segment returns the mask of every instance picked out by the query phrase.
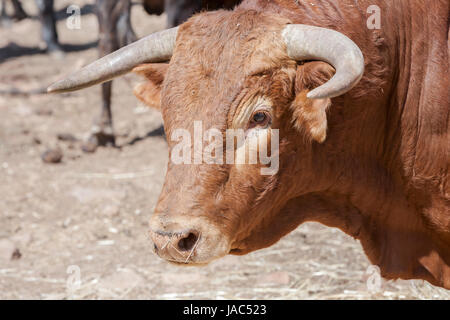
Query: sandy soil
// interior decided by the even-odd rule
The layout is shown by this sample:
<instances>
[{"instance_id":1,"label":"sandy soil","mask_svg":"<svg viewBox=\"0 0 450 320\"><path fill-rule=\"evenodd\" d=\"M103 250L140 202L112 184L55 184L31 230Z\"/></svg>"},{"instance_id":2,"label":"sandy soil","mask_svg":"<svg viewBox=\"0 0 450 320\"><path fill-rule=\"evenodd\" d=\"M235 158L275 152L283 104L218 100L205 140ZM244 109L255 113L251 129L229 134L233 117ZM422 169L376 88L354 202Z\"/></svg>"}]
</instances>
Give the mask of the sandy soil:
<instances>
[{"instance_id":1,"label":"sandy soil","mask_svg":"<svg viewBox=\"0 0 450 320\"><path fill-rule=\"evenodd\" d=\"M376 277L359 243L337 230L310 223L304 225L272 247L241 257L230 256L201 268L171 266L153 255L147 233L148 222L162 185L167 159L167 146L161 128L161 117L157 112L144 107L136 100L131 91L138 78L130 75L115 81L113 102L114 124L120 148L101 148L94 154L83 154L79 141L62 141L57 138L60 133L70 133L80 140L85 138L100 107L99 86L72 94L22 96L0 95L0 299L26 298L41 299L220 299L224 298L239 299L281 298L292 299L450 299L450 292L419 281L381 281L378 291L369 290ZM58 25L61 41L70 50L63 55L48 55L40 53L39 24L35 19L22 21L0 29L0 90L14 87L27 90L43 86L95 59L98 54L93 46L97 36L97 24L94 14L85 14L82 19L82 30L69 30L62 19ZM164 27L165 17L148 17L140 6L133 6L133 23L139 36L159 30ZM40 157L45 150L59 146L64 156L61 164L44 164ZM60 10L73 2L83 7L87 0L61 0L56 2ZM26 1L26 10L36 13L32 1ZM78 272L81 280L80 286L73 286Z\"/></svg>"}]
</instances>

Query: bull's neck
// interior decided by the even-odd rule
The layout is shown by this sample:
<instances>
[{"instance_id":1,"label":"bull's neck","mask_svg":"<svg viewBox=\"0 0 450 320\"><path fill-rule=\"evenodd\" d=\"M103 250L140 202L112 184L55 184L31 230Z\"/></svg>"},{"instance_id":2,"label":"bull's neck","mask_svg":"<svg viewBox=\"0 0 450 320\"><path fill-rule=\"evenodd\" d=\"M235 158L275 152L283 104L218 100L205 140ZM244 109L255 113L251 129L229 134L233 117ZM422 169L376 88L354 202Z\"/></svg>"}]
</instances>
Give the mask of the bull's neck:
<instances>
[{"instance_id":1,"label":"bull's neck","mask_svg":"<svg viewBox=\"0 0 450 320\"><path fill-rule=\"evenodd\" d=\"M360 28L361 34L367 34L367 40L355 39L366 57L366 73L359 86L345 96L334 100L328 115L328 138L324 145L313 147L313 170L318 173L316 192L302 195L292 200L299 212L299 221L312 220L339 228L360 239L372 262L381 266L383 274L388 277L420 278L448 287L444 274L450 274L450 267L444 262L449 260L449 241L447 225L448 215L445 211L445 186L447 182L448 151L449 87L448 15L449 1L437 1L427 2L427 7L421 2L399 0L380 5L383 17L381 30L371 32ZM341 25L338 29L344 33L346 27Z\"/></svg>"}]
</instances>

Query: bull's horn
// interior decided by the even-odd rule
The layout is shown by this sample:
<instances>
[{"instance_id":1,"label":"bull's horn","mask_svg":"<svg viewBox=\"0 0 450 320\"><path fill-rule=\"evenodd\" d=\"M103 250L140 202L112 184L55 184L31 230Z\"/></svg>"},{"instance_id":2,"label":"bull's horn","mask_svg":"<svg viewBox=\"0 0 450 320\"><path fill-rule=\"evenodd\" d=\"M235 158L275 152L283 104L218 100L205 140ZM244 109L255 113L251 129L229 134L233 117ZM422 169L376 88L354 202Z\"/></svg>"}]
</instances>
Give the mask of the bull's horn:
<instances>
[{"instance_id":1,"label":"bull's horn","mask_svg":"<svg viewBox=\"0 0 450 320\"><path fill-rule=\"evenodd\" d=\"M50 93L74 91L101 83L105 82L130 71L136 66L143 63L161 62L170 60L175 43L178 28L177 27L152 34L144 38L118 50L88 65L66 78L51 85L47 90Z\"/></svg>"},{"instance_id":2,"label":"bull's horn","mask_svg":"<svg viewBox=\"0 0 450 320\"><path fill-rule=\"evenodd\" d=\"M364 72L364 58L360 49L353 41L341 33L333 30L306 25L290 24L285 27L282 34L287 47L287 52L290 58L298 61L303 60L321 60L330 63L336 70L334 77L321 86L309 92L307 96L312 99L327 98L331 98L342 95L354 87L360 80Z\"/></svg>"}]
</instances>

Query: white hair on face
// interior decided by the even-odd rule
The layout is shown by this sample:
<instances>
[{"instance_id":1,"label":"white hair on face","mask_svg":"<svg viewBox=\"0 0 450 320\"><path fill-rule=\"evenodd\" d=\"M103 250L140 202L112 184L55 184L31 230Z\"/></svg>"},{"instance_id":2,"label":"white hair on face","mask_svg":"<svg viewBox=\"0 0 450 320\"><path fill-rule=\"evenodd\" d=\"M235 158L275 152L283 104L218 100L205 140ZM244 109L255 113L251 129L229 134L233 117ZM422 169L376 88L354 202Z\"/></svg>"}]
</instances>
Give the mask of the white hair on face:
<instances>
[{"instance_id":1,"label":"white hair on face","mask_svg":"<svg viewBox=\"0 0 450 320\"><path fill-rule=\"evenodd\" d=\"M244 168L240 165L247 164L257 164L258 160L258 152L267 154L267 145L270 141L271 131L271 127L263 128L256 127L246 130L253 114L258 111L264 111L270 114L272 113L272 103L270 99L264 96L255 96L245 101L234 118L232 123L233 129L245 130L245 138L239 145L239 140L236 150L236 159L237 169L239 170Z\"/></svg>"}]
</instances>

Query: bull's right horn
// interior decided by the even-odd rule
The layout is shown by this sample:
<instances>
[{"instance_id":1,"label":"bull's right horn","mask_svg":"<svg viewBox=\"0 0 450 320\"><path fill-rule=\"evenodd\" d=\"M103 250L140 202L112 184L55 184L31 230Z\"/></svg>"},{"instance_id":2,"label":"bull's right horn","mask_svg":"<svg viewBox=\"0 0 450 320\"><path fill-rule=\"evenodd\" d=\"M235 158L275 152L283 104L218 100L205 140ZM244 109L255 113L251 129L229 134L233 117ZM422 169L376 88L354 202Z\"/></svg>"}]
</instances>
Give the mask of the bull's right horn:
<instances>
[{"instance_id":1,"label":"bull's right horn","mask_svg":"<svg viewBox=\"0 0 450 320\"><path fill-rule=\"evenodd\" d=\"M58 93L78 90L98 84L102 83L124 74L132 70L135 66L145 63L153 63L162 62L170 60L175 44L178 27L155 33L135 42L93 62L66 78L55 83L48 87L47 92L52 93Z\"/></svg>"}]
</instances>

